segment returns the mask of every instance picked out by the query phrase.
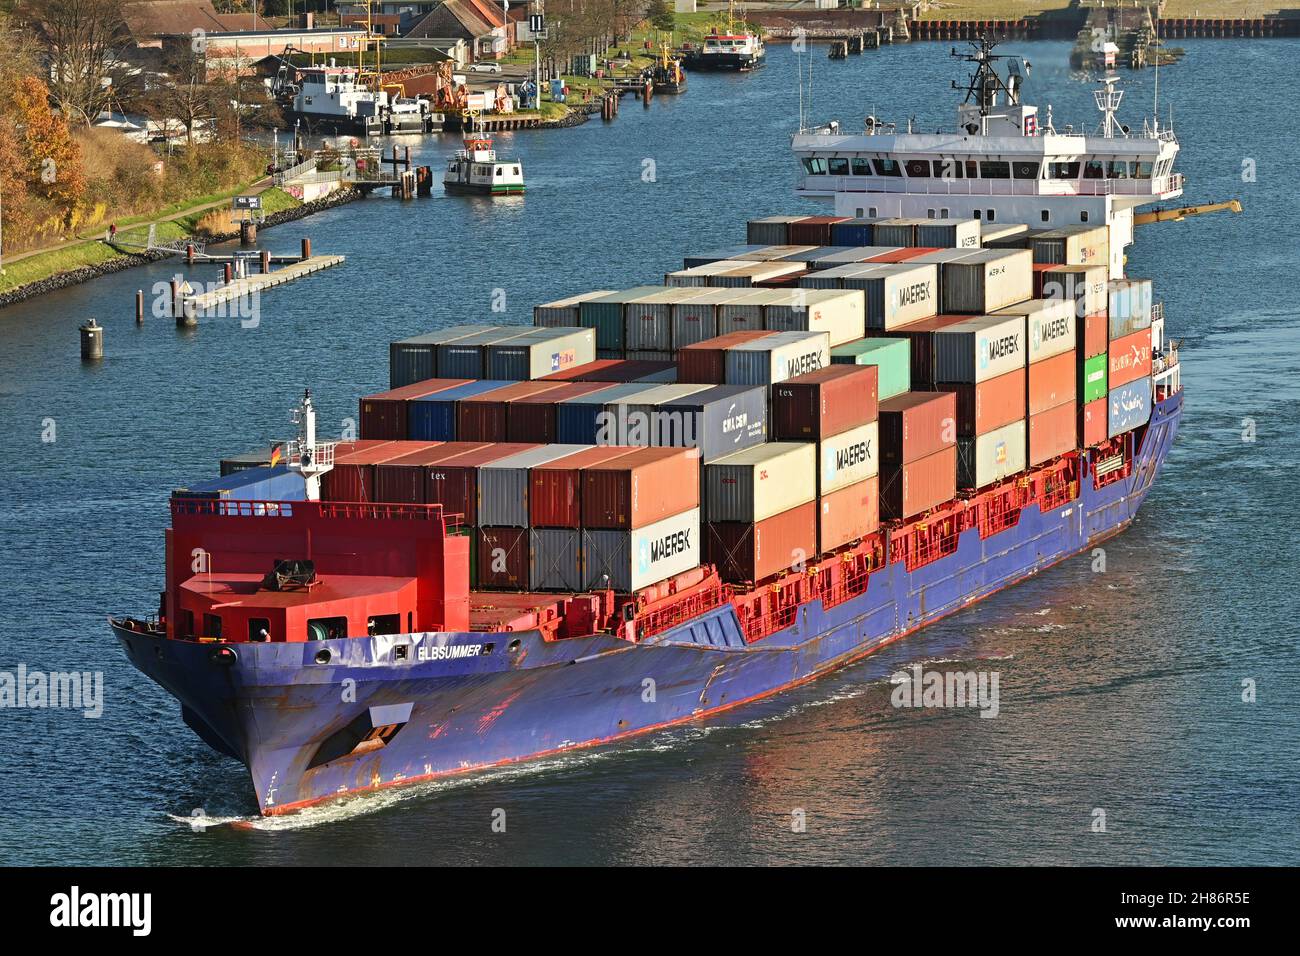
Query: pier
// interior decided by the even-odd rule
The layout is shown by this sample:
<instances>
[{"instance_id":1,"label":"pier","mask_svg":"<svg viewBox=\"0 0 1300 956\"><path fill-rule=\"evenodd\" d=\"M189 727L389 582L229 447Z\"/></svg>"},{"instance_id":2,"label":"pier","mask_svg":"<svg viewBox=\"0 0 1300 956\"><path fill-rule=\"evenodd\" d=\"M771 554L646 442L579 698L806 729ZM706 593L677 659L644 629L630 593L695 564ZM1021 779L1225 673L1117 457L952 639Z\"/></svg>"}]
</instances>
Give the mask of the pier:
<instances>
[{"instance_id":1,"label":"pier","mask_svg":"<svg viewBox=\"0 0 1300 956\"><path fill-rule=\"evenodd\" d=\"M183 308L186 313L207 311L223 303L241 299L272 287L292 281L322 270L343 264L345 257L341 255L320 255L299 259L279 270L266 272L235 279L212 290L185 299Z\"/></svg>"}]
</instances>

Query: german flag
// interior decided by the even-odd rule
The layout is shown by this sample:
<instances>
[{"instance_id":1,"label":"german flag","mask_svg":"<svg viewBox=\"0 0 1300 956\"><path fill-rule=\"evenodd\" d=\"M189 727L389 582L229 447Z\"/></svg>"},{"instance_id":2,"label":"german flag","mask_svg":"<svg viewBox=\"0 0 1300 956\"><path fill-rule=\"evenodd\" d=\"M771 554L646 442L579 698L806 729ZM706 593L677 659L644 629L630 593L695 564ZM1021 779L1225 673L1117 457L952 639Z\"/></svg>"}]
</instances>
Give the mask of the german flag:
<instances>
[{"instance_id":1,"label":"german flag","mask_svg":"<svg viewBox=\"0 0 1300 956\"><path fill-rule=\"evenodd\" d=\"M280 462L282 454L282 449L280 445L277 445L273 450L270 459L270 467L275 467Z\"/></svg>"}]
</instances>

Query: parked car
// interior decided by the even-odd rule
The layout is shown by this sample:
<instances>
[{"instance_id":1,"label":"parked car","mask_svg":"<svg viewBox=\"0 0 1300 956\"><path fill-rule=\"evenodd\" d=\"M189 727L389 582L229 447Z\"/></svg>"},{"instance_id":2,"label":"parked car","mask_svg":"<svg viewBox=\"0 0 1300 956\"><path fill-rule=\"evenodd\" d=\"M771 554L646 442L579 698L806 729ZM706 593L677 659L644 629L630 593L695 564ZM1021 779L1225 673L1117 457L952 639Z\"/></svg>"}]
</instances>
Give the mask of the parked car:
<instances>
[{"instance_id":1,"label":"parked car","mask_svg":"<svg viewBox=\"0 0 1300 956\"><path fill-rule=\"evenodd\" d=\"M478 73L501 74L503 70L499 64L490 62L483 62L481 63L473 63L467 67L467 72Z\"/></svg>"}]
</instances>

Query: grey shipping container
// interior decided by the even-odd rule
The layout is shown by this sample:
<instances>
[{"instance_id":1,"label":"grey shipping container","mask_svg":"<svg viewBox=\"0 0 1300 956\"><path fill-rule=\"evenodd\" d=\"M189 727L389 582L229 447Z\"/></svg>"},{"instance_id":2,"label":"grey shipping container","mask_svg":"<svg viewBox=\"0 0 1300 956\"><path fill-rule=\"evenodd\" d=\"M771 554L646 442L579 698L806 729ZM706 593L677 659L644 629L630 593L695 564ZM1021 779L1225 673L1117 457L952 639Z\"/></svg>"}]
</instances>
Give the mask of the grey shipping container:
<instances>
[{"instance_id":1,"label":"grey shipping container","mask_svg":"<svg viewBox=\"0 0 1300 956\"><path fill-rule=\"evenodd\" d=\"M933 334L934 346L935 378L937 382L975 384L1027 366L1027 325L1025 316L979 316L938 330Z\"/></svg>"},{"instance_id":2,"label":"grey shipping container","mask_svg":"<svg viewBox=\"0 0 1300 956\"><path fill-rule=\"evenodd\" d=\"M484 345L496 344L523 337L534 330L531 326L496 327L491 330L473 334L437 346L437 377L444 378L479 379L486 378Z\"/></svg>"},{"instance_id":3,"label":"grey shipping container","mask_svg":"<svg viewBox=\"0 0 1300 956\"><path fill-rule=\"evenodd\" d=\"M765 248L767 244L747 244L720 248L709 252L687 256L683 261L683 268L688 269L711 262L736 258L746 253L751 253Z\"/></svg>"},{"instance_id":4,"label":"grey shipping container","mask_svg":"<svg viewBox=\"0 0 1300 956\"><path fill-rule=\"evenodd\" d=\"M581 325L580 316L580 303L589 299L611 294L615 290L597 290L539 305L534 307L534 325L540 327L577 327Z\"/></svg>"},{"instance_id":5,"label":"grey shipping container","mask_svg":"<svg viewBox=\"0 0 1300 956\"><path fill-rule=\"evenodd\" d=\"M697 567L700 563L700 508L695 508L635 530L586 529L582 531L582 574L584 591L609 587L620 593L631 593Z\"/></svg>"},{"instance_id":6,"label":"grey shipping container","mask_svg":"<svg viewBox=\"0 0 1300 956\"><path fill-rule=\"evenodd\" d=\"M624 349L624 307L627 303L663 292L663 286L641 286L586 299L579 304L580 325L587 328L594 328L596 332L596 346L599 352L611 353L602 357L621 357Z\"/></svg>"},{"instance_id":7,"label":"grey shipping container","mask_svg":"<svg viewBox=\"0 0 1300 956\"><path fill-rule=\"evenodd\" d=\"M1030 250L998 250L982 249L970 252L967 257L944 263L941 271L942 312L985 314L1030 299L1033 293L1033 259Z\"/></svg>"},{"instance_id":8,"label":"grey shipping container","mask_svg":"<svg viewBox=\"0 0 1300 956\"><path fill-rule=\"evenodd\" d=\"M754 261L769 261L784 260L792 256L810 252L822 248L817 246L780 244L767 246L735 256L736 259Z\"/></svg>"},{"instance_id":9,"label":"grey shipping container","mask_svg":"<svg viewBox=\"0 0 1300 956\"><path fill-rule=\"evenodd\" d=\"M767 410L767 389L760 387L721 385L707 388L690 396L662 404L657 410L660 417L656 444L677 447L696 447L700 449L702 462L708 462L766 442L768 435Z\"/></svg>"},{"instance_id":10,"label":"grey shipping container","mask_svg":"<svg viewBox=\"0 0 1300 956\"><path fill-rule=\"evenodd\" d=\"M919 222L916 229L917 239L916 245L922 247L955 248L978 248L981 244L981 221L976 219L926 219Z\"/></svg>"},{"instance_id":11,"label":"grey shipping container","mask_svg":"<svg viewBox=\"0 0 1300 956\"><path fill-rule=\"evenodd\" d=\"M390 388L396 388L437 377L437 349L439 345L464 338L470 335L493 331L500 327L488 325L460 325L390 343Z\"/></svg>"},{"instance_id":12,"label":"grey shipping container","mask_svg":"<svg viewBox=\"0 0 1300 956\"><path fill-rule=\"evenodd\" d=\"M772 385L789 378L824 367L829 364L829 335L825 332L786 331L779 332L730 347L724 356L726 384Z\"/></svg>"},{"instance_id":13,"label":"grey shipping container","mask_svg":"<svg viewBox=\"0 0 1300 956\"><path fill-rule=\"evenodd\" d=\"M577 444L550 444L511 455L479 468L477 483L477 507L476 512L478 523L485 526L523 527L529 526L529 507L530 469L594 446Z\"/></svg>"},{"instance_id":14,"label":"grey shipping container","mask_svg":"<svg viewBox=\"0 0 1300 956\"><path fill-rule=\"evenodd\" d=\"M858 247L834 247L837 251L827 253L809 261L809 265L816 270L830 269L840 265L861 264L874 257L898 252L901 247L883 246L862 246Z\"/></svg>"},{"instance_id":15,"label":"grey shipping container","mask_svg":"<svg viewBox=\"0 0 1300 956\"><path fill-rule=\"evenodd\" d=\"M708 389L708 385L694 384L662 384L650 390L610 402L603 407L604 418L598 421L596 445L609 445L647 446L674 443L657 441L659 408L666 403L683 399Z\"/></svg>"},{"instance_id":16,"label":"grey shipping container","mask_svg":"<svg viewBox=\"0 0 1300 956\"><path fill-rule=\"evenodd\" d=\"M583 590L581 532L575 529L551 529L535 528L530 531L529 586L531 590L579 592Z\"/></svg>"},{"instance_id":17,"label":"grey shipping container","mask_svg":"<svg viewBox=\"0 0 1300 956\"><path fill-rule=\"evenodd\" d=\"M787 241L789 224L809 217L803 216L769 216L747 222L746 234L747 243L765 243L775 245L784 245Z\"/></svg>"}]
</instances>

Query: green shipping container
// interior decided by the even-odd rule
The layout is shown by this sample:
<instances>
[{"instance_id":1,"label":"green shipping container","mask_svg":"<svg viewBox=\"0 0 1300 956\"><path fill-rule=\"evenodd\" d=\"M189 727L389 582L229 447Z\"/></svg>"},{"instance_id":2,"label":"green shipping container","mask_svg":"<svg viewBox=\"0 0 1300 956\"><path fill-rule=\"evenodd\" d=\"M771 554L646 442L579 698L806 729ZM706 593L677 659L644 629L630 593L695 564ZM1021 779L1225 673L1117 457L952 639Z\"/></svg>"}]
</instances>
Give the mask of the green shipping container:
<instances>
[{"instance_id":1,"label":"green shipping container","mask_svg":"<svg viewBox=\"0 0 1300 956\"><path fill-rule=\"evenodd\" d=\"M878 396L881 401L910 391L910 347L908 339L882 337L861 339L831 348L831 364L873 365L878 367Z\"/></svg>"},{"instance_id":2,"label":"green shipping container","mask_svg":"<svg viewBox=\"0 0 1300 956\"><path fill-rule=\"evenodd\" d=\"M1081 377L1082 403L1086 404L1097 399L1106 397L1108 393L1108 368L1107 355L1103 354L1086 359L1083 364L1083 373Z\"/></svg>"}]
</instances>

